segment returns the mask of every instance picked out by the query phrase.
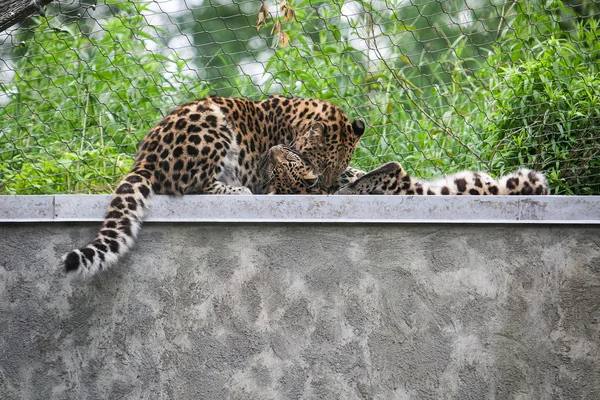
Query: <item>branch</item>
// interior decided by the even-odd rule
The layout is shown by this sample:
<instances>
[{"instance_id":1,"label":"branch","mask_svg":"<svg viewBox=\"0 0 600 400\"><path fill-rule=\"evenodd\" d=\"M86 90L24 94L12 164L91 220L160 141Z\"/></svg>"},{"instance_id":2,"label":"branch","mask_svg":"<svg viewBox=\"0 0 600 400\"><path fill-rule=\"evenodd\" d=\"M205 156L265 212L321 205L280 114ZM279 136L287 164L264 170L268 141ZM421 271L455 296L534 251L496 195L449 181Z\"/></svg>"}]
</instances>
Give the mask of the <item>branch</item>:
<instances>
[{"instance_id":1,"label":"branch","mask_svg":"<svg viewBox=\"0 0 600 400\"><path fill-rule=\"evenodd\" d=\"M14 25L23 21L32 14L37 13L44 16L44 7L54 0L0 0L0 32L2 32Z\"/></svg>"}]
</instances>

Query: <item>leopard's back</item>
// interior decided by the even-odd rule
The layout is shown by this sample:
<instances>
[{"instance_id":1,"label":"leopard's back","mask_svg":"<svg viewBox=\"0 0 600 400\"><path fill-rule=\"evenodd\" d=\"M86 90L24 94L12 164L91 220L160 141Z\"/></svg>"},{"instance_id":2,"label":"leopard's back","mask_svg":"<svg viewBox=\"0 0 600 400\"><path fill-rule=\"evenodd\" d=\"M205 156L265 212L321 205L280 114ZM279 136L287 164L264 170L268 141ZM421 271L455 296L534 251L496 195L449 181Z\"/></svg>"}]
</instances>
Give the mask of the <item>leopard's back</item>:
<instances>
[{"instance_id":1,"label":"leopard's back","mask_svg":"<svg viewBox=\"0 0 600 400\"><path fill-rule=\"evenodd\" d=\"M189 103L182 106L161 120L141 142L132 171L141 170L151 171L151 181L154 194L178 194L203 193L228 194L241 193L250 194L251 190L247 188L243 189L252 179L251 169L253 158L251 154L240 156L240 147L233 126L228 115L223 112L220 107L209 99ZM235 102L239 108L241 102Z\"/></svg>"}]
</instances>

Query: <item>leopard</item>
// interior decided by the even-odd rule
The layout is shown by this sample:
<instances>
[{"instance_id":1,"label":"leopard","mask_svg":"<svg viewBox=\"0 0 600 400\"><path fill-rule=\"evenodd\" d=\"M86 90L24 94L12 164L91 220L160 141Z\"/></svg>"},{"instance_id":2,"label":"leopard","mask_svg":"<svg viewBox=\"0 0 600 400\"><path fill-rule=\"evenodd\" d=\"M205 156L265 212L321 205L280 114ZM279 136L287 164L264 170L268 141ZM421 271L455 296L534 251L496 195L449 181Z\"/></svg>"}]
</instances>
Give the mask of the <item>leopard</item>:
<instances>
[{"instance_id":1,"label":"leopard","mask_svg":"<svg viewBox=\"0 0 600 400\"><path fill-rule=\"evenodd\" d=\"M463 171L431 181L420 180L410 176L399 162L389 162L343 187L334 194L341 195L372 194L395 195L545 195L549 194L549 188L546 178L542 173L525 168L521 168L496 180L485 172Z\"/></svg>"},{"instance_id":2,"label":"leopard","mask_svg":"<svg viewBox=\"0 0 600 400\"><path fill-rule=\"evenodd\" d=\"M68 273L90 276L115 264L133 246L153 195L224 194L241 195L266 194L265 173L261 166L270 148L283 143L295 149L317 177L318 186L326 191L347 167L365 129L365 123L359 119L351 121L338 105L324 100L288 97L275 95L259 101L235 97L212 96L192 101L176 108L153 127L140 142L132 168L117 185L107 210L100 230L86 246L69 252L62 257L62 269Z\"/></svg>"},{"instance_id":3,"label":"leopard","mask_svg":"<svg viewBox=\"0 0 600 400\"><path fill-rule=\"evenodd\" d=\"M304 161L298 151L289 146L283 145L277 145L270 148L267 155L266 166L265 170L267 177L265 180L267 187L265 191L269 194L294 194L317 195L332 194L341 188L356 180L365 174L365 172L355 168L349 167L340 174L329 188L324 188L318 184L319 176L315 174L310 165Z\"/></svg>"},{"instance_id":4,"label":"leopard","mask_svg":"<svg viewBox=\"0 0 600 400\"><path fill-rule=\"evenodd\" d=\"M355 168L349 167L343 172L328 190L323 190L314 182L315 176L309 164L305 162L297 152L286 146L279 145L270 148L269 187L268 192L272 194L290 193L299 194L373 194L406 195L549 195L549 188L546 178L542 173L525 168L521 168L496 180L485 172L463 171L431 181L424 181L411 177L398 162L390 162L368 173Z\"/></svg>"}]
</instances>

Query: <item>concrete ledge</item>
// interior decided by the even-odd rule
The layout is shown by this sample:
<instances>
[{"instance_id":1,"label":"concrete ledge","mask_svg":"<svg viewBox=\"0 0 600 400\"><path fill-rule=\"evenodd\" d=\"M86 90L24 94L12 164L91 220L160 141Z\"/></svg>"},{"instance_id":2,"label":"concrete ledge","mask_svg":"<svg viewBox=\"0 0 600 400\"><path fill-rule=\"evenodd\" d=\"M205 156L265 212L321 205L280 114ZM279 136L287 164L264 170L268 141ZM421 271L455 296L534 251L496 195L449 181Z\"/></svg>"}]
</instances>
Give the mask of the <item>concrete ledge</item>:
<instances>
[{"instance_id":1,"label":"concrete ledge","mask_svg":"<svg viewBox=\"0 0 600 400\"><path fill-rule=\"evenodd\" d=\"M145 221L154 222L285 222L308 223L320 222L345 223L499 223L600 224L600 196L380 196L303 196L297 195L259 196L194 195L182 197L156 196L152 199L151 211ZM0 196L0 222L42 222L101 221L110 200L110 195L49 195L45 196Z\"/></svg>"}]
</instances>

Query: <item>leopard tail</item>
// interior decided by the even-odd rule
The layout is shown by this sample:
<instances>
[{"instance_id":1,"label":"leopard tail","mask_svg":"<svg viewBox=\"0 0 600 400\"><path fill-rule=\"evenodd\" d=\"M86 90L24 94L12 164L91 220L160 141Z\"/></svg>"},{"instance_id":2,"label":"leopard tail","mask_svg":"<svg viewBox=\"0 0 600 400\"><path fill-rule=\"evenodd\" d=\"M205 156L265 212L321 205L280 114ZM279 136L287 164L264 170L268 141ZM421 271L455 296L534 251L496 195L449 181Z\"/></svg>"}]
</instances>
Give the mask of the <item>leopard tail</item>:
<instances>
[{"instance_id":1,"label":"leopard tail","mask_svg":"<svg viewBox=\"0 0 600 400\"><path fill-rule=\"evenodd\" d=\"M499 179L499 187L501 195L549 195L549 186L546 178L543 173L527 169L528 168L520 168L514 172L506 175Z\"/></svg>"},{"instance_id":2,"label":"leopard tail","mask_svg":"<svg viewBox=\"0 0 600 400\"><path fill-rule=\"evenodd\" d=\"M150 197L153 193L151 181L151 172L147 170L135 170L127 174L119 184L113 196L102 226L95 238L85 247L75 250L63 256L62 261L65 271L69 273L85 275L92 275L107 268L112 265L133 246L134 241L141 226L143 218L149 206Z\"/></svg>"}]
</instances>

